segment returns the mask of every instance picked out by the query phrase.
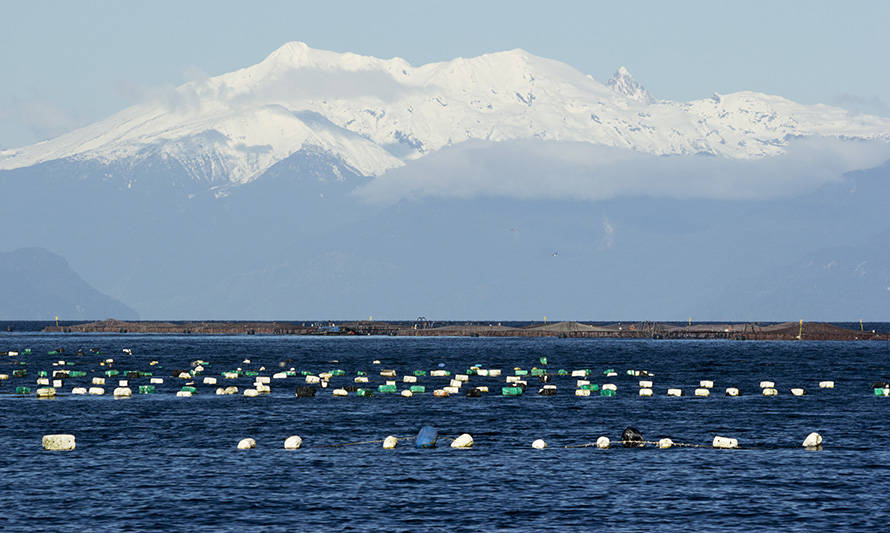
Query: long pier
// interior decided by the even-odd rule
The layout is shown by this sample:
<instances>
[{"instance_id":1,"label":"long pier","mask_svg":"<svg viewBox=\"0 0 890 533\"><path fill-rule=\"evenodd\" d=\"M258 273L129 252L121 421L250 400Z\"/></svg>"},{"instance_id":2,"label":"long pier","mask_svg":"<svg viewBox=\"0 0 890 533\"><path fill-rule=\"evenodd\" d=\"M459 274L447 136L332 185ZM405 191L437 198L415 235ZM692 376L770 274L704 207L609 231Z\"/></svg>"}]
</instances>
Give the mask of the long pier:
<instances>
[{"instance_id":1,"label":"long pier","mask_svg":"<svg viewBox=\"0 0 890 533\"><path fill-rule=\"evenodd\" d=\"M576 322L536 323L520 326L506 326L492 323L470 322L454 323L363 321L327 322L323 323L271 322L196 322L121 321L111 319L101 321L44 328L45 332L68 333L160 334L177 335L321 335L326 336L361 335L428 337L456 336L461 337L537 337L631 339L637 338L658 339L792 340L890 340L890 334L864 330L849 329L826 323L810 322L788 322L762 326L756 323L692 324L683 326L654 322L619 323L603 326Z\"/></svg>"}]
</instances>

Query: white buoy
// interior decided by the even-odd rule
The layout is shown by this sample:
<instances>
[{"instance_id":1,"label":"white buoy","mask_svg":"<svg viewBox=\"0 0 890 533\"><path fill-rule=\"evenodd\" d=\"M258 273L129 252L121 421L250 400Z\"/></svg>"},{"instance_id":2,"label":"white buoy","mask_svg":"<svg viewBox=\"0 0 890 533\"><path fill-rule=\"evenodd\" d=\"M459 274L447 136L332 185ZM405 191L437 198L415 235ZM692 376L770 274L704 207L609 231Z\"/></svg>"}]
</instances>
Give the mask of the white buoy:
<instances>
[{"instance_id":1,"label":"white buoy","mask_svg":"<svg viewBox=\"0 0 890 533\"><path fill-rule=\"evenodd\" d=\"M669 388L667 391L667 395L670 396L679 397L683 396L683 391L682 389L674 388Z\"/></svg>"},{"instance_id":2,"label":"white buoy","mask_svg":"<svg viewBox=\"0 0 890 533\"><path fill-rule=\"evenodd\" d=\"M308 384L317 384L321 381L320 377L313 375L307 375L305 378L305 383Z\"/></svg>"},{"instance_id":3,"label":"white buoy","mask_svg":"<svg viewBox=\"0 0 890 533\"><path fill-rule=\"evenodd\" d=\"M240 377L238 373L239 372L224 372L223 375L224 379L237 379Z\"/></svg>"},{"instance_id":4,"label":"white buoy","mask_svg":"<svg viewBox=\"0 0 890 533\"><path fill-rule=\"evenodd\" d=\"M416 383L417 381L417 377L412 375L407 375L403 376L402 381L405 383Z\"/></svg>"},{"instance_id":5,"label":"white buoy","mask_svg":"<svg viewBox=\"0 0 890 533\"><path fill-rule=\"evenodd\" d=\"M463 384L463 382L459 380L453 379L451 380L450 381L449 386L454 387L459 389Z\"/></svg>"},{"instance_id":6,"label":"white buoy","mask_svg":"<svg viewBox=\"0 0 890 533\"><path fill-rule=\"evenodd\" d=\"M282 379L286 379L288 376L286 372L277 372L272 375L272 379L277 379L275 380Z\"/></svg>"},{"instance_id":7,"label":"white buoy","mask_svg":"<svg viewBox=\"0 0 890 533\"><path fill-rule=\"evenodd\" d=\"M105 392L103 387L90 387L88 390L88 394L93 395L104 395Z\"/></svg>"},{"instance_id":8,"label":"white buoy","mask_svg":"<svg viewBox=\"0 0 890 533\"><path fill-rule=\"evenodd\" d=\"M128 387L129 385L129 384L128 380L124 379L122 379L118 381L118 387Z\"/></svg>"},{"instance_id":9,"label":"white buoy","mask_svg":"<svg viewBox=\"0 0 890 533\"><path fill-rule=\"evenodd\" d=\"M43 449L57 451L67 451L74 450L76 446L75 436L70 434L50 434L46 435L43 435L42 440Z\"/></svg>"},{"instance_id":10,"label":"white buoy","mask_svg":"<svg viewBox=\"0 0 890 533\"><path fill-rule=\"evenodd\" d=\"M775 382L771 381L761 381L759 385L761 389L770 388L775 388Z\"/></svg>"},{"instance_id":11,"label":"white buoy","mask_svg":"<svg viewBox=\"0 0 890 533\"><path fill-rule=\"evenodd\" d=\"M44 398L50 398L56 396L56 389L52 387L44 387L36 389L36 393L37 397Z\"/></svg>"},{"instance_id":12,"label":"white buoy","mask_svg":"<svg viewBox=\"0 0 890 533\"><path fill-rule=\"evenodd\" d=\"M103 377L93 377L91 381L92 385L105 385L105 378Z\"/></svg>"},{"instance_id":13,"label":"white buoy","mask_svg":"<svg viewBox=\"0 0 890 533\"><path fill-rule=\"evenodd\" d=\"M765 396L777 396L778 394L778 390L774 388L769 387L762 389L762 394Z\"/></svg>"},{"instance_id":14,"label":"white buoy","mask_svg":"<svg viewBox=\"0 0 890 533\"><path fill-rule=\"evenodd\" d=\"M52 382L52 387L56 388L58 389L63 387L63 380L59 379L54 379Z\"/></svg>"},{"instance_id":15,"label":"white buoy","mask_svg":"<svg viewBox=\"0 0 890 533\"><path fill-rule=\"evenodd\" d=\"M252 449L256 447L256 441L252 438L244 438L237 443L237 448L242 450L247 449Z\"/></svg>"},{"instance_id":16,"label":"white buoy","mask_svg":"<svg viewBox=\"0 0 890 533\"><path fill-rule=\"evenodd\" d=\"M185 397L189 398L193 396L193 393L190 391L188 391L181 390L176 392L176 397Z\"/></svg>"},{"instance_id":17,"label":"white buoy","mask_svg":"<svg viewBox=\"0 0 890 533\"><path fill-rule=\"evenodd\" d=\"M835 382L833 381L827 380L829 381L820 381L819 383L819 387L822 388L831 388L831 389L835 388Z\"/></svg>"},{"instance_id":18,"label":"white buoy","mask_svg":"<svg viewBox=\"0 0 890 533\"><path fill-rule=\"evenodd\" d=\"M639 383L639 387L642 388L647 388L651 389L653 386L653 382L650 380L640 380Z\"/></svg>"},{"instance_id":19,"label":"white buoy","mask_svg":"<svg viewBox=\"0 0 890 533\"><path fill-rule=\"evenodd\" d=\"M465 374L456 374L454 377L455 380L464 382L468 382L469 380L469 376Z\"/></svg>"},{"instance_id":20,"label":"white buoy","mask_svg":"<svg viewBox=\"0 0 890 533\"><path fill-rule=\"evenodd\" d=\"M671 439L667 438L663 438L658 441L657 446L658 448L663 449L667 449L672 447L673 443Z\"/></svg>"},{"instance_id":21,"label":"white buoy","mask_svg":"<svg viewBox=\"0 0 890 533\"><path fill-rule=\"evenodd\" d=\"M290 450L297 449L301 448L302 444L302 438L296 434L285 439L284 444L284 448Z\"/></svg>"},{"instance_id":22,"label":"white buoy","mask_svg":"<svg viewBox=\"0 0 890 533\"><path fill-rule=\"evenodd\" d=\"M803 447L808 448L815 448L821 445L823 440L821 435L816 432L811 432L805 439L802 444Z\"/></svg>"},{"instance_id":23,"label":"white buoy","mask_svg":"<svg viewBox=\"0 0 890 533\"><path fill-rule=\"evenodd\" d=\"M487 373L489 377L496 377L501 376L502 371L500 370L502 369L488 369Z\"/></svg>"},{"instance_id":24,"label":"white buoy","mask_svg":"<svg viewBox=\"0 0 890 533\"><path fill-rule=\"evenodd\" d=\"M256 376L255 379L255 383L260 383L265 384L267 385L271 383L271 378L268 376Z\"/></svg>"},{"instance_id":25,"label":"white buoy","mask_svg":"<svg viewBox=\"0 0 890 533\"><path fill-rule=\"evenodd\" d=\"M234 386L229 386L225 388L225 391L227 395L233 395L238 393L239 391L238 387Z\"/></svg>"},{"instance_id":26,"label":"white buoy","mask_svg":"<svg viewBox=\"0 0 890 533\"><path fill-rule=\"evenodd\" d=\"M694 390L694 395L698 397L709 397L710 393L709 389L705 388L698 388Z\"/></svg>"},{"instance_id":27,"label":"white buoy","mask_svg":"<svg viewBox=\"0 0 890 533\"><path fill-rule=\"evenodd\" d=\"M163 378L157 377L153 377L150 379L150 383L153 384L163 384L164 381Z\"/></svg>"},{"instance_id":28,"label":"white buoy","mask_svg":"<svg viewBox=\"0 0 890 533\"><path fill-rule=\"evenodd\" d=\"M608 449L610 446L610 440L607 436L602 436L597 439L596 444L597 448L602 449Z\"/></svg>"},{"instance_id":29,"label":"white buoy","mask_svg":"<svg viewBox=\"0 0 890 533\"><path fill-rule=\"evenodd\" d=\"M266 394L271 392L271 389L269 385L261 383L256 383L255 382L254 387L258 393L262 393Z\"/></svg>"},{"instance_id":30,"label":"white buoy","mask_svg":"<svg viewBox=\"0 0 890 533\"><path fill-rule=\"evenodd\" d=\"M216 385L217 383L217 378L215 377L207 376L203 378L203 384L208 385Z\"/></svg>"},{"instance_id":31,"label":"white buoy","mask_svg":"<svg viewBox=\"0 0 890 533\"><path fill-rule=\"evenodd\" d=\"M251 360L249 359L244 359L242 362L242 364L250 364L251 362Z\"/></svg>"},{"instance_id":32,"label":"white buoy","mask_svg":"<svg viewBox=\"0 0 890 533\"><path fill-rule=\"evenodd\" d=\"M617 387L615 384L607 383L602 386L602 390L608 390L617 391Z\"/></svg>"},{"instance_id":33,"label":"white buoy","mask_svg":"<svg viewBox=\"0 0 890 533\"><path fill-rule=\"evenodd\" d=\"M585 370L573 370L571 373L571 377L586 377L589 373Z\"/></svg>"},{"instance_id":34,"label":"white buoy","mask_svg":"<svg viewBox=\"0 0 890 533\"><path fill-rule=\"evenodd\" d=\"M474 443L472 436L470 434L464 433L455 439L451 444L451 448L471 448Z\"/></svg>"},{"instance_id":35,"label":"white buoy","mask_svg":"<svg viewBox=\"0 0 890 533\"><path fill-rule=\"evenodd\" d=\"M117 398L121 398L128 397L132 396L132 390L128 387L116 387L113 392L113 396Z\"/></svg>"},{"instance_id":36,"label":"white buoy","mask_svg":"<svg viewBox=\"0 0 890 533\"><path fill-rule=\"evenodd\" d=\"M705 388L710 389L714 387L714 382L710 380L700 380L700 384L698 385L702 388Z\"/></svg>"},{"instance_id":37,"label":"white buoy","mask_svg":"<svg viewBox=\"0 0 890 533\"><path fill-rule=\"evenodd\" d=\"M449 393L446 391L442 389L437 389L433 391L434 397L449 397Z\"/></svg>"},{"instance_id":38,"label":"white buoy","mask_svg":"<svg viewBox=\"0 0 890 533\"><path fill-rule=\"evenodd\" d=\"M396 371L393 369L388 369L384 370L381 370L380 373L379 373L381 377L396 377Z\"/></svg>"},{"instance_id":39,"label":"white buoy","mask_svg":"<svg viewBox=\"0 0 890 533\"><path fill-rule=\"evenodd\" d=\"M590 390L584 389L579 389L575 390L575 396L585 397L589 397L591 392Z\"/></svg>"},{"instance_id":40,"label":"white buoy","mask_svg":"<svg viewBox=\"0 0 890 533\"><path fill-rule=\"evenodd\" d=\"M741 393L739 389L735 387L729 387L725 390L725 394L728 396L735 397L740 396Z\"/></svg>"},{"instance_id":41,"label":"white buoy","mask_svg":"<svg viewBox=\"0 0 890 533\"><path fill-rule=\"evenodd\" d=\"M793 396L803 396L807 394L806 390L803 388L792 388L790 391Z\"/></svg>"},{"instance_id":42,"label":"white buoy","mask_svg":"<svg viewBox=\"0 0 890 533\"><path fill-rule=\"evenodd\" d=\"M342 388L337 388L339 389L334 389L332 392L333 396L338 397L344 397L348 396L348 391Z\"/></svg>"},{"instance_id":43,"label":"white buoy","mask_svg":"<svg viewBox=\"0 0 890 533\"><path fill-rule=\"evenodd\" d=\"M476 389L477 390L481 391L479 392L488 393L489 391L489 387L487 386L477 386Z\"/></svg>"},{"instance_id":44,"label":"white buoy","mask_svg":"<svg viewBox=\"0 0 890 533\"><path fill-rule=\"evenodd\" d=\"M255 389L245 389L243 392L243 396L248 397L256 397L259 395L259 391Z\"/></svg>"},{"instance_id":45,"label":"white buoy","mask_svg":"<svg viewBox=\"0 0 890 533\"><path fill-rule=\"evenodd\" d=\"M216 395L226 395L226 392L224 388L220 387L218 387L215 392Z\"/></svg>"},{"instance_id":46,"label":"white buoy","mask_svg":"<svg viewBox=\"0 0 890 533\"><path fill-rule=\"evenodd\" d=\"M36 384L42 386L49 386L51 381L47 378L39 378L36 380Z\"/></svg>"},{"instance_id":47,"label":"white buoy","mask_svg":"<svg viewBox=\"0 0 890 533\"><path fill-rule=\"evenodd\" d=\"M653 396L653 389L649 388L643 388L639 389L639 396L645 397L649 397Z\"/></svg>"},{"instance_id":48,"label":"white buoy","mask_svg":"<svg viewBox=\"0 0 890 533\"><path fill-rule=\"evenodd\" d=\"M589 385L590 383L590 381L585 379L583 380L576 380L576 387L579 388L585 385Z\"/></svg>"},{"instance_id":49,"label":"white buoy","mask_svg":"<svg viewBox=\"0 0 890 533\"><path fill-rule=\"evenodd\" d=\"M607 377L616 377L618 376L617 372L609 372L604 375Z\"/></svg>"},{"instance_id":50,"label":"white buoy","mask_svg":"<svg viewBox=\"0 0 890 533\"><path fill-rule=\"evenodd\" d=\"M395 449L398 443L397 437L390 435L385 438L382 445L383 449Z\"/></svg>"},{"instance_id":51,"label":"white buoy","mask_svg":"<svg viewBox=\"0 0 890 533\"><path fill-rule=\"evenodd\" d=\"M381 364L380 360L374 360L372 363L372 364L377 365Z\"/></svg>"},{"instance_id":52,"label":"white buoy","mask_svg":"<svg viewBox=\"0 0 890 533\"><path fill-rule=\"evenodd\" d=\"M412 391L408 389L405 389L400 392L400 395L403 397L409 398L413 396L413 392Z\"/></svg>"},{"instance_id":53,"label":"white buoy","mask_svg":"<svg viewBox=\"0 0 890 533\"><path fill-rule=\"evenodd\" d=\"M87 389L84 387L74 387L71 392L71 394L76 395L83 395L87 394Z\"/></svg>"},{"instance_id":54,"label":"white buoy","mask_svg":"<svg viewBox=\"0 0 890 533\"><path fill-rule=\"evenodd\" d=\"M547 447L547 443L542 439L538 439L534 441L533 441L531 446L535 449L544 449Z\"/></svg>"},{"instance_id":55,"label":"white buoy","mask_svg":"<svg viewBox=\"0 0 890 533\"><path fill-rule=\"evenodd\" d=\"M712 445L714 448L727 449L733 449L738 448L738 440L733 438L728 438L719 436L715 436Z\"/></svg>"},{"instance_id":56,"label":"white buoy","mask_svg":"<svg viewBox=\"0 0 890 533\"><path fill-rule=\"evenodd\" d=\"M458 387L446 386L441 389L449 394L459 394L460 390Z\"/></svg>"}]
</instances>

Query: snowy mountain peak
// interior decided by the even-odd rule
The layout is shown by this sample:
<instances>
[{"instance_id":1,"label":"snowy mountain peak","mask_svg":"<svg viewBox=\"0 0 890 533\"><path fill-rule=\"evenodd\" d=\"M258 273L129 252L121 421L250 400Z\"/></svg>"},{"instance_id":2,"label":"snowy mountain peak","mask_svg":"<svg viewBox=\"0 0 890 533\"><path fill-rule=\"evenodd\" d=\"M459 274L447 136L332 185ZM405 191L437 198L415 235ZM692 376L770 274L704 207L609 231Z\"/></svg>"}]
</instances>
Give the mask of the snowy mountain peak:
<instances>
[{"instance_id":1,"label":"snowy mountain peak","mask_svg":"<svg viewBox=\"0 0 890 533\"><path fill-rule=\"evenodd\" d=\"M415 66L400 58L387 59L315 49L300 41L286 43L255 65L207 79L190 82L158 98L135 105L104 120L35 145L0 152L0 170L25 167L52 160L71 158L128 168L158 160L186 169L191 180L214 185L235 185L252 182L276 164L297 154L322 154L325 160L357 175L376 176L445 147L472 140L495 142L528 139L581 142L661 155L706 153L728 158L751 159L781 154L791 138L814 136L890 140L890 118L853 114L825 105L805 106L780 97L744 91L688 102L657 101L621 66L605 85L564 63L517 49Z\"/></svg>"},{"instance_id":2,"label":"snowy mountain peak","mask_svg":"<svg viewBox=\"0 0 890 533\"><path fill-rule=\"evenodd\" d=\"M645 88L638 82L633 77L625 66L621 66L607 82L607 86L617 93L636 101L646 103L653 103L655 100Z\"/></svg>"}]
</instances>

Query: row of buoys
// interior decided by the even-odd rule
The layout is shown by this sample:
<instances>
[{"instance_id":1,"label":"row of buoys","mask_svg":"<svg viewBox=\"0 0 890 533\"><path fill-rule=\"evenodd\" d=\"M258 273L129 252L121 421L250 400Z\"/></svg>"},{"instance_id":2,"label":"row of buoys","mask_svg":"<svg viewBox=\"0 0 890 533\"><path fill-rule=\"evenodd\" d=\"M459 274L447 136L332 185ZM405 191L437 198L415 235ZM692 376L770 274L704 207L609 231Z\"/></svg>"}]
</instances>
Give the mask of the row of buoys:
<instances>
[{"instance_id":1,"label":"row of buoys","mask_svg":"<svg viewBox=\"0 0 890 533\"><path fill-rule=\"evenodd\" d=\"M506 377L508 386L501 389L502 396L522 396L528 384L524 377L529 375L538 377L545 385L538 390L539 395L551 396L557 393L556 385L549 384L551 375L571 376L578 378L589 378L591 369L561 370L555 374L548 374L546 369L534 368L530 371L515 367L515 375ZM435 390L432 396L445 397L459 393L472 374L483 376L501 376L501 369L485 369L477 365L468 369L466 374L454 374L442 368L428 372L430 376L451 377L449 385ZM296 376L296 371L277 372L272 376L260 376L254 371L243 371L240 367L234 372L222 372L224 379L235 379L244 375L256 377L253 387L243 391L245 397L254 397L271 392L270 381ZM410 388L399 391L394 380L388 380L376 389L381 393L397 393L406 398L425 391L424 385L416 385L419 376L426 376L428 371L416 370L413 375L406 374L402 378L403 383L412 384ZM614 396L618 387L611 383L600 385L590 383L589 379L577 379L575 396L591 396L591 392L599 392L599 396ZM628 370L627 375L651 378L639 381L639 396L654 396L654 374L644 370ZM307 385L319 385L325 389L332 377L345 375L345 371L337 369L315 375L303 371ZM174 371L173 375L182 379L196 379L210 363L198 359L192 362L190 371ZM54 380L50 383L47 377L40 377L37 384L47 386L37 390L39 397L54 397L53 389L61 388L62 380ZM341 387L331 390L334 397L343 397L354 391L358 396L370 396L374 390L354 387ZM696 397L709 397L714 386L713 380L701 380L693 393ZM113 395L117 398L126 398L133 395L127 380L121 380ZM779 392L773 381L762 381L760 385L764 396L776 396ZM84 394L103 395L105 390L96 388L74 387L71 394ZM179 397L189 397L198 392L192 381L175 394ZM487 385L466 389L466 397L478 397L489 391ZM296 396L301 397L315 396L316 386L297 387ZM238 387L220 387L215 390L218 395L238 394ZM399 374L393 369L379 370L380 377L395 378ZM354 382L364 384L369 382L366 372L358 371ZM218 385L218 377L203 376L203 385ZM141 395L156 393L155 387L139 386L138 391ZM807 395L806 388L796 387L789 390L793 396ZM669 396L685 396L683 389L671 388L666 390ZM128 371L126 375L136 377L152 376L151 372ZM727 387L726 396L739 396L742 392L736 387ZM53 377L60 375L67 377L79 371L53 371ZM820 381L819 388L834 388L834 381ZM97 386L105 384L105 377L94 377L91 382ZM152 386L162 384L164 378L150 377ZM875 389L875 395L890 395L888 389ZM612 368L603 371L604 376L614 376L618 373ZM107 370L106 377L119 375L118 370ZM30 388L17 388L17 393L29 394ZM59 361L52 365L67 366L73 362ZM112 364L114 359L105 359L100 364ZM152 366L158 365L158 361L150 361ZM546 358L541 358L542 364L546 364ZM251 359L244 359L246 365ZM6 375L0 374L0 381Z\"/></svg>"},{"instance_id":2,"label":"row of buoys","mask_svg":"<svg viewBox=\"0 0 890 533\"><path fill-rule=\"evenodd\" d=\"M70 434L50 434L42 436L42 447L47 450L63 451L74 450L76 446L75 436ZM414 438L416 448L435 448L440 436L433 426L423 426ZM640 432L632 427L626 427L621 436L621 445L626 448L641 448L647 444ZM715 436L711 444L714 449L739 449L739 439L720 436ZM464 433L453 439L450 448L465 449L472 448L475 443L471 434ZM383 449L395 449L399 441L398 437L391 435L382 440L366 441L336 445L341 446L358 444L381 443ZM822 435L813 431L803 440L802 447L809 449L820 449L823 441ZM593 443L565 446L566 448L595 446L600 449L607 449L611 447L611 440L606 436L601 436ZM688 447L702 447L704 446L675 443L671 438L662 438L653 443L658 449L669 449L676 445ZM304 440L298 435L291 435L284 440L284 448L290 450L301 449ZM237 444L237 449L244 450L257 448L256 440L252 438L243 438ZM535 449L545 449L549 445L542 439L537 439L530 445Z\"/></svg>"}]
</instances>

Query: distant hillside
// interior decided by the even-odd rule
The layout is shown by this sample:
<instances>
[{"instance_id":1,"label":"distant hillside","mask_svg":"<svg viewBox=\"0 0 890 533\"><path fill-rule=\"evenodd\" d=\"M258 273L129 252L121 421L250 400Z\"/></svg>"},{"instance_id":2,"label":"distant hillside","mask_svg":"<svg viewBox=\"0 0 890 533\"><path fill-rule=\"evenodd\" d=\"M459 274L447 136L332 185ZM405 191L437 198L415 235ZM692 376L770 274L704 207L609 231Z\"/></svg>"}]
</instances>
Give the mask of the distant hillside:
<instances>
[{"instance_id":1,"label":"distant hillside","mask_svg":"<svg viewBox=\"0 0 890 533\"><path fill-rule=\"evenodd\" d=\"M66 320L95 319L112 317L124 319L134 319L139 317L133 309L91 287L77 273L72 270L64 258L41 248L23 248L9 252L0 252L0 320L51 320L57 316Z\"/></svg>"}]
</instances>

